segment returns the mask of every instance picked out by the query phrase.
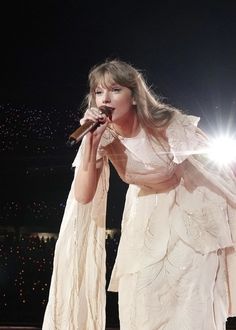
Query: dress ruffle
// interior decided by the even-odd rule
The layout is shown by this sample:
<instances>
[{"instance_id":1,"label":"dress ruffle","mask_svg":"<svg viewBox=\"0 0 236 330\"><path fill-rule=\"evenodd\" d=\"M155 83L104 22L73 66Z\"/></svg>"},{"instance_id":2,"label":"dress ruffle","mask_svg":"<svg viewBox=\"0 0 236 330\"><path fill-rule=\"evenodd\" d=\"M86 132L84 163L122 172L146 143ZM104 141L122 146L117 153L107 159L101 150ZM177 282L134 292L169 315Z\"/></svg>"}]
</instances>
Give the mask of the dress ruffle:
<instances>
[{"instance_id":1,"label":"dress ruffle","mask_svg":"<svg viewBox=\"0 0 236 330\"><path fill-rule=\"evenodd\" d=\"M203 143L203 139L201 135L199 135L199 131L197 127L200 118L195 116L191 116L180 114L176 114L174 118L166 130L166 135L170 148L170 150L174 157L173 160L176 164L180 164L189 156L194 154L205 147L202 143Z\"/></svg>"}]
</instances>

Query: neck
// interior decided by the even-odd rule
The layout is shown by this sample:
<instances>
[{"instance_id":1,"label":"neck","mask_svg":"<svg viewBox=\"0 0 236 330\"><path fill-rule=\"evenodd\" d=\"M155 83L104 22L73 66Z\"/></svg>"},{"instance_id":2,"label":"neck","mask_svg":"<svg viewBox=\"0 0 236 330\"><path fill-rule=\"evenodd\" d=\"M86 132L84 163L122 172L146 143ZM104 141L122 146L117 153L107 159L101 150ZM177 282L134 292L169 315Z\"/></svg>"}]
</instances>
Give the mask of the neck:
<instances>
[{"instance_id":1,"label":"neck","mask_svg":"<svg viewBox=\"0 0 236 330\"><path fill-rule=\"evenodd\" d=\"M112 123L112 127L116 133L123 137L125 137L129 138L134 137L139 133L140 127L138 120L136 115L131 118L127 119L122 123Z\"/></svg>"}]
</instances>

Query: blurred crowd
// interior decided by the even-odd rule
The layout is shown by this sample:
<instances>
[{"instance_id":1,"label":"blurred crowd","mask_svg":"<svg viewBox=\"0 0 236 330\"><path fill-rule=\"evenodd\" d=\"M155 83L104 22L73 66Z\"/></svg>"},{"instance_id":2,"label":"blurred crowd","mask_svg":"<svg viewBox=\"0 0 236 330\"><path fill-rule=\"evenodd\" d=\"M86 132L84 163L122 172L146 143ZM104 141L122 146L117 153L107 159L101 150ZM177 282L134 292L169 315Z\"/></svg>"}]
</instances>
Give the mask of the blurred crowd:
<instances>
[{"instance_id":1,"label":"blurred crowd","mask_svg":"<svg viewBox=\"0 0 236 330\"><path fill-rule=\"evenodd\" d=\"M45 155L60 150L60 142L65 142L71 132L79 126L79 110L65 107L61 109L54 107L40 107L42 108L24 105L19 105L5 104L0 106L0 150L1 154L18 153L22 155Z\"/></svg>"},{"instance_id":2,"label":"blurred crowd","mask_svg":"<svg viewBox=\"0 0 236 330\"><path fill-rule=\"evenodd\" d=\"M16 236L13 232L0 236L0 304L1 324L41 324L47 301L51 277L54 251L57 236L45 237L41 235L31 234ZM107 235L106 241L107 253L107 281L109 279L117 251L120 235L118 232L113 235ZM116 300L108 297L109 302L108 319L114 320L114 312Z\"/></svg>"}]
</instances>

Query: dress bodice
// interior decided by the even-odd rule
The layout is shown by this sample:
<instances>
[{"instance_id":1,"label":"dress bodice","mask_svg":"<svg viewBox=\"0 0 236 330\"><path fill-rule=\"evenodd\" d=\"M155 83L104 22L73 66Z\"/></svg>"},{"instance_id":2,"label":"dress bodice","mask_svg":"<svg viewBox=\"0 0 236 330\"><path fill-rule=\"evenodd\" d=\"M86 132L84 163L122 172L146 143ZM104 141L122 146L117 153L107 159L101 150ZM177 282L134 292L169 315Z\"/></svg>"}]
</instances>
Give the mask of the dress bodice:
<instances>
[{"instance_id":1,"label":"dress bodice","mask_svg":"<svg viewBox=\"0 0 236 330\"><path fill-rule=\"evenodd\" d=\"M119 175L123 181L129 184L134 184L151 188L155 188L158 184L167 181L172 178L178 165L173 162L173 155L171 154L168 142L163 139L151 139L143 129L141 129L137 136L130 138L126 138L116 134L112 143L108 144L104 149L108 157L116 169Z\"/></svg>"}]
</instances>

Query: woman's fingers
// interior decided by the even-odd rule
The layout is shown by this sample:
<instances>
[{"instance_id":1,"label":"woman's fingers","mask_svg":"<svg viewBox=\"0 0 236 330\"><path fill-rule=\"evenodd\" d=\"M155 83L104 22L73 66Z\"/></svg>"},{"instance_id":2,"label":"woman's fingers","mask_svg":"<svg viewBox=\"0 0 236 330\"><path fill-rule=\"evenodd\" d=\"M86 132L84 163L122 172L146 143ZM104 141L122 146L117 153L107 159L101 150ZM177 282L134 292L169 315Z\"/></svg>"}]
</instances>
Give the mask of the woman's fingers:
<instances>
[{"instance_id":1,"label":"woman's fingers","mask_svg":"<svg viewBox=\"0 0 236 330\"><path fill-rule=\"evenodd\" d=\"M106 120L106 115L102 113L102 111L97 108L93 107L88 109L87 109L85 113L83 118L80 120L80 124L83 125L87 120L91 120L95 122L98 121L105 122Z\"/></svg>"}]
</instances>

